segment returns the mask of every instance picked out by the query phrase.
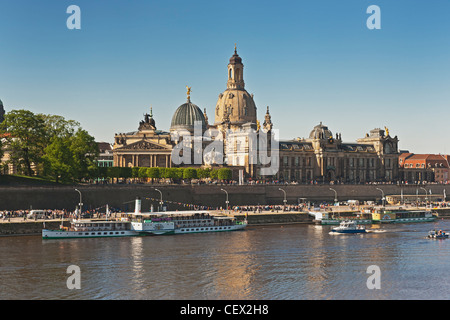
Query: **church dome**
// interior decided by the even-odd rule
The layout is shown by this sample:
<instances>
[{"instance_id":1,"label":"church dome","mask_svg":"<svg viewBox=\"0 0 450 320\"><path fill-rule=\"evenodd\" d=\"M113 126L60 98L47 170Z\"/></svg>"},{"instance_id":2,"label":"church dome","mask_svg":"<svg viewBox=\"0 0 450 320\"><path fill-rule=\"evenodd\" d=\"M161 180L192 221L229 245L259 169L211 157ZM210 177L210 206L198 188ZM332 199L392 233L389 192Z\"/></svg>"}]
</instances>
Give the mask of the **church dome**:
<instances>
[{"instance_id":1,"label":"church dome","mask_svg":"<svg viewBox=\"0 0 450 320\"><path fill-rule=\"evenodd\" d=\"M189 130L187 131L193 132L195 123L196 121L200 121L202 126L202 130L206 130L206 121L204 115L199 107L188 100L187 102L178 107L173 116L172 119L170 131Z\"/></svg>"},{"instance_id":2,"label":"church dome","mask_svg":"<svg viewBox=\"0 0 450 320\"><path fill-rule=\"evenodd\" d=\"M332 133L328 128L328 127L322 124L322 122L320 122L320 124L315 126L311 132L309 138L312 139L327 139L332 138L333 134Z\"/></svg>"},{"instance_id":3,"label":"church dome","mask_svg":"<svg viewBox=\"0 0 450 320\"><path fill-rule=\"evenodd\" d=\"M228 119L233 124L256 123L257 114L256 113L257 108L253 98L245 89L228 89L219 95L216 107L215 118L215 123L221 123L224 119Z\"/></svg>"},{"instance_id":4,"label":"church dome","mask_svg":"<svg viewBox=\"0 0 450 320\"><path fill-rule=\"evenodd\" d=\"M257 120L256 107L253 97L245 90L245 86L243 74L244 68L241 57L237 54L237 50L235 46L234 54L230 59L227 67L228 75L227 88L224 92L220 94L216 104L215 113L215 124L220 124L228 121L231 125L240 126L246 123L252 123L256 124Z\"/></svg>"},{"instance_id":5,"label":"church dome","mask_svg":"<svg viewBox=\"0 0 450 320\"><path fill-rule=\"evenodd\" d=\"M229 61L231 65L232 64L242 64L242 58L238 55L236 49L235 52L232 57L231 57Z\"/></svg>"}]
</instances>

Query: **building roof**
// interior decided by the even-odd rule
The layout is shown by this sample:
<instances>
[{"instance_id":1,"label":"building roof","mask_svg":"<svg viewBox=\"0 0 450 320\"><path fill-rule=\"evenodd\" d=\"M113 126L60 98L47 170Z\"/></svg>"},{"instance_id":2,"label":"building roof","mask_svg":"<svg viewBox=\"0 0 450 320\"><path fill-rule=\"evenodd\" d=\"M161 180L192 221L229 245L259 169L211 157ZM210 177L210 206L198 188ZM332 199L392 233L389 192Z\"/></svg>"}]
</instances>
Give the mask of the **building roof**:
<instances>
[{"instance_id":1,"label":"building roof","mask_svg":"<svg viewBox=\"0 0 450 320\"><path fill-rule=\"evenodd\" d=\"M416 164L424 164L424 168L449 168L448 155L434 154L424 154L402 153L399 158L399 163L401 167L405 167L404 165L414 164L414 166L407 166L406 167L415 168L417 167Z\"/></svg>"},{"instance_id":2,"label":"building roof","mask_svg":"<svg viewBox=\"0 0 450 320\"><path fill-rule=\"evenodd\" d=\"M200 122L203 130L206 129L206 121L203 113L199 107L191 102L189 98L188 101L177 108L172 118L171 126L170 131L184 130L193 131L194 129L195 122Z\"/></svg>"}]
</instances>

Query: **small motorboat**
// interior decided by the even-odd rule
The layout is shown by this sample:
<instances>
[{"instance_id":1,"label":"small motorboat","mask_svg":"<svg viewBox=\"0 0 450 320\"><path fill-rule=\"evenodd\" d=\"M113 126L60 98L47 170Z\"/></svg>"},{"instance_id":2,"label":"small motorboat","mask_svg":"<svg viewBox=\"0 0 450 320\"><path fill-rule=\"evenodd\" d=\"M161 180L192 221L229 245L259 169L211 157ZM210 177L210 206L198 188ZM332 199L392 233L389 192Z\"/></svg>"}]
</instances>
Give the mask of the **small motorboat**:
<instances>
[{"instance_id":1,"label":"small motorboat","mask_svg":"<svg viewBox=\"0 0 450 320\"><path fill-rule=\"evenodd\" d=\"M449 234L447 232L440 230L439 231L435 230L432 230L428 232L428 238L437 239L442 239L449 238Z\"/></svg>"},{"instance_id":2,"label":"small motorboat","mask_svg":"<svg viewBox=\"0 0 450 320\"><path fill-rule=\"evenodd\" d=\"M365 228L366 227L360 226L355 222L357 221L348 220L341 222L339 226L332 229L330 233L367 233L367 232Z\"/></svg>"}]
</instances>

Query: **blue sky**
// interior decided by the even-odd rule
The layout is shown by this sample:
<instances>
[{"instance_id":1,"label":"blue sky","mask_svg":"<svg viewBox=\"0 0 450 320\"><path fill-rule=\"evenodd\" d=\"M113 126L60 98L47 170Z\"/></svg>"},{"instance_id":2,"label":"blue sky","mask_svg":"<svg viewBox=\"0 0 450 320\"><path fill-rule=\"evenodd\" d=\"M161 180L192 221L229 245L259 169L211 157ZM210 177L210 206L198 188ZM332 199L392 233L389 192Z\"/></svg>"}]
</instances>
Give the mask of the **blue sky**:
<instances>
[{"instance_id":1,"label":"blue sky","mask_svg":"<svg viewBox=\"0 0 450 320\"><path fill-rule=\"evenodd\" d=\"M282 138L307 137L314 126L321 121L334 133L341 133L344 142L353 142L375 127L388 127L391 135L400 138L399 147L416 153L450 153L449 125L450 115L450 2L446 0L425 1L411 0L391 0L227 1L71 0L1 0L0 5L0 97L7 110L25 108L37 113L56 114L77 121L99 141L113 142L114 134L136 130L139 122L152 105L157 128L169 131L171 118L176 108L186 101L185 85L192 86L191 100L213 119L218 95L226 89L227 66L236 42L244 64L244 77L247 91L254 94L259 119L263 121L266 106L270 106L272 119ZM367 7L374 4L381 8L381 30L370 30L366 27ZM68 5L78 5L81 10L81 30L69 30L66 26Z\"/></svg>"}]
</instances>

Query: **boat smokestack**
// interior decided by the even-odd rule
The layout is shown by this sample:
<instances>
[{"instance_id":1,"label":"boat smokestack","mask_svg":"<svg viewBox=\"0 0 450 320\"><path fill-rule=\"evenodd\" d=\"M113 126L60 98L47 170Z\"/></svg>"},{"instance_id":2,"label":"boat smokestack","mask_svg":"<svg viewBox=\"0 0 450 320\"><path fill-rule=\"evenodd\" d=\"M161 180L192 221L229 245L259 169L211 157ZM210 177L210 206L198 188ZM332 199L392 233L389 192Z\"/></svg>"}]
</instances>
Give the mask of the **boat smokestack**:
<instances>
[{"instance_id":1,"label":"boat smokestack","mask_svg":"<svg viewBox=\"0 0 450 320\"><path fill-rule=\"evenodd\" d=\"M137 197L135 203L135 214L140 214L141 212L141 201L140 197Z\"/></svg>"}]
</instances>

